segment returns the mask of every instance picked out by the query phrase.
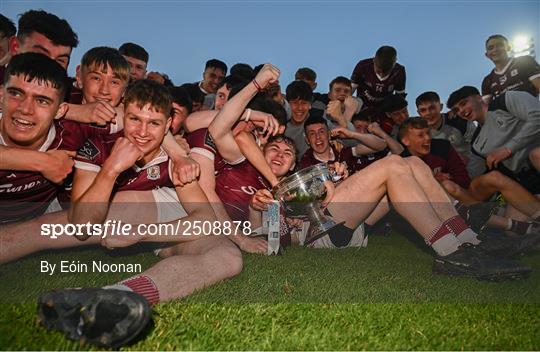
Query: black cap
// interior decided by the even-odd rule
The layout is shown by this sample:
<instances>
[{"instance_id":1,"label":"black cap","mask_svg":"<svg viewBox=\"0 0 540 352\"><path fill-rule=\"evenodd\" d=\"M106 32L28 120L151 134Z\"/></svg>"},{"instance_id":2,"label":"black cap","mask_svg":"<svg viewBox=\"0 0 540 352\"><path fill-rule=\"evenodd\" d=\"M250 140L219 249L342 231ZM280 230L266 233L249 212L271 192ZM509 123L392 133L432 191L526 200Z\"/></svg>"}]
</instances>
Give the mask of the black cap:
<instances>
[{"instance_id":1,"label":"black cap","mask_svg":"<svg viewBox=\"0 0 540 352\"><path fill-rule=\"evenodd\" d=\"M451 109L460 101L463 99L467 98L470 96L476 95L480 95L480 93L477 88L476 88L472 86L463 86L463 87L457 90L450 94L450 95L447 102L447 107Z\"/></svg>"}]
</instances>

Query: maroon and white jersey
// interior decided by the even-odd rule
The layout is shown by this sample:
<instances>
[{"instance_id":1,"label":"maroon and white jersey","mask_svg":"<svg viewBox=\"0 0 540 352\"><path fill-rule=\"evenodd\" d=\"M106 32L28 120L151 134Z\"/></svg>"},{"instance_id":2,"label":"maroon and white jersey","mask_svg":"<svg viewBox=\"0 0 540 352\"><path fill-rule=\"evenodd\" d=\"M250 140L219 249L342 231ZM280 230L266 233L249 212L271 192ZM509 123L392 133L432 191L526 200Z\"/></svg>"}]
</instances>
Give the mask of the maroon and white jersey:
<instances>
[{"instance_id":1,"label":"maroon and white jersey","mask_svg":"<svg viewBox=\"0 0 540 352\"><path fill-rule=\"evenodd\" d=\"M66 184L70 182L65 180L64 185L57 185L52 183L44 177L41 173L29 171L0 170L0 223L29 219L40 215L44 213L49 205L59 194L65 190ZM76 151L84 142L89 137L100 131L84 125L71 121L62 119L55 120L49 131L47 137L44 143L38 150L42 152L53 150L67 150ZM5 146L5 142L0 134L0 144ZM69 199L64 196L64 200ZM70 180L69 176L66 180Z\"/></svg>"},{"instance_id":2,"label":"maroon and white jersey","mask_svg":"<svg viewBox=\"0 0 540 352\"><path fill-rule=\"evenodd\" d=\"M540 66L531 56L521 56L523 57L512 58L500 72L494 69L483 79L482 86L482 95L485 96L490 95L494 98L507 91L515 90L520 91L526 91L530 93L534 96L538 97L539 93L532 83L532 80L540 77Z\"/></svg>"},{"instance_id":3,"label":"maroon and white jersey","mask_svg":"<svg viewBox=\"0 0 540 352\"><path fill-rule=\"evenodd\" d=\"M112 194L121 191L146 191L164 187L175 188L170 178L170 166L169 157L163 149L160 149L160 153L151 161L142 167L135 165L121 173L116 180L113 189ZM119 132L115 134L100 136L88 139L78 151L75 160L75 168L91 171L99 172L102 166L109 156L116 141L119 137L123 137L123 133Z\"/></svg>"},{"instance_id":4,"label":"maroon and white jersey","mask_svg":"<svg viewBox=\"0 0 540 352\"><path fill-rule=\"evenodd\" d=\"M338 161L339 162L345 162L350 175L353 171L352 166L356 161L351 147L343 147L338 151L332 144L330 147L332 159L327 161L320 160L314 153L312 148L308 149L300 161L298 165L298 171L311 166L318 164L322 162L330 163Z\"/></svg>"},{"instance_id":5,"label":"maroon and white jersey","mask_svg":"<svg viewBox=\"0 0 540 352\"><path fill-rule=\"evenodd\" d=\"M228 213L232 220L243 221L248 220L249 216L249 206L251 198L257 190L265 188L269 189L270 187L262 175L246 160L238 164L234 165L226 164L216 177L216 192L223 203Z\"/></svg>"},{"instance_id":6,"label":"maroon and white jersey","mask_svg":"<svg viewBox=\"0 0 540 352\"><path fill-rule=\"evenodd\" d=\"M396 94L405 95L406 74L403 66L397 63L386 77L380 77L375 72L373 59L366 59L357 63L351 76L352 83L358 85L357 90L357 96L363 100L363 109L373 108L380 108L385 97L389 95Z\"/></svg>"},{"instance_id":7,"label":"maroon and white jersey","mask_svg":"<svg viewBox=\"0 0 540 352\"><path fill-rule=\"evenodd\" d=\"M233 221L245 221L249 220L249 206L252 196L260 189L269 189L271 188L264 178L249 161L246 160L235 165L226 164L222 171L216 178L216 192L224 205L227 212ZM291 239L290 230L282 211L280 211L280 245L284 247L291 245Z\"/></svg>"},{"instance_id":8,"label":"maroon and white jersey","mask_svg":"<svg viewBox=\"0 0 540 352\"><path fill-rule=\"evenodd\" d=\"M217 148L207 128L202 128L187 134L186 139L191 149L191 152L199 154L204 156L209 159L214 161L215 175L217 175L224 167L226 163L217 150Z\"/></svg>"},{"instance_id":9,"label":"maroon and white jersey","mask_svg":"<svg viewBox=\"0 0 540 352\"><path fill-rule=\"evenodd\" d=\"M78 105L82 104L83 98L83 94L81 89L77 87L75 78L71 80L71 85L69 86L68 93L66 97L67 102L71 104L78 104Z\"/></svg>"}]
</instances>

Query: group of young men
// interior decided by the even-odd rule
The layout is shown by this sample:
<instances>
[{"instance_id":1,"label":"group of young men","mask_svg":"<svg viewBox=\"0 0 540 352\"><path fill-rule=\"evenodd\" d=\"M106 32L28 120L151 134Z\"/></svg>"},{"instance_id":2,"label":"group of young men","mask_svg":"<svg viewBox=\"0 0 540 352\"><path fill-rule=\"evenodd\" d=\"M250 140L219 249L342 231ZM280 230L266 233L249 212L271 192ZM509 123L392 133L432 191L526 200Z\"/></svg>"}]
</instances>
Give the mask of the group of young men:
<instances>
[{"instance_id":1,"label":"group of young men","mask_svg":"<svg viewBox=\"0 0 540 352\"><path fill-rule=\"evenodd\" d=\"M388 212L398 213L434 251L434 271L443 274L494 280L525 278L533 269L509 258L533 248L539 241L540 201L534 196L540 194L540 66L530 57L510 58L507 39L497 34L486 41L486 55L496 67L484 80L481 93L469 85L454 91L448 99L449 113L443 113L443 106L436 92L425 92L415 100L419 117L409 118L405 90L405 68L397 63L397 51L388 45L378 49L373 58L358 62L350 79L340 75L330 83L328 94L315 93L316 75L312 69L301 68L282 94L279 69L268 63L254 68L246 64L235 64L227 77L228 65L214 58L206 63L202 81L175 87L166 74L146 71L150 54L138 44L126 43L119 48L95 47L84 54L72 80L66 71L79 40L68 22L44 11L30 10L20 16L17 29L9 19L0 17L0 77L3 85L0 127L0 263L4 263L41 250L100 244L110 249L147 241L158 242L160 262L140 274L101 289L62 289L42 295L38 312L46 328L63 330L72 339L84 339L101 346L120 346L136 336L149 319L149 304L180 298L237 274L242 270L242 252L266 253L267 240L244 234L262 232L262 214L274 200L272 188L295 171L324 162L339 181L328 190L323 211L339 224L309 246L317 248L338 248L367 245L367 236ZM102 224L117 220L129 224L173 224L181 235L197 221L212 224L211 236L96 236L93 227L80 226L80 234L52 239L40 234L42 224ZM279 220L281 246L302 243L302 220L288 218L282 213ZM505 213L495 213L492 205L484 202L500 192L508 205ZM485 226L506 230L514 237L479 234ZM96 317L115 317L104 329ZM108 310L125 313L109 315Z\"/></svg>"}]
</instances>

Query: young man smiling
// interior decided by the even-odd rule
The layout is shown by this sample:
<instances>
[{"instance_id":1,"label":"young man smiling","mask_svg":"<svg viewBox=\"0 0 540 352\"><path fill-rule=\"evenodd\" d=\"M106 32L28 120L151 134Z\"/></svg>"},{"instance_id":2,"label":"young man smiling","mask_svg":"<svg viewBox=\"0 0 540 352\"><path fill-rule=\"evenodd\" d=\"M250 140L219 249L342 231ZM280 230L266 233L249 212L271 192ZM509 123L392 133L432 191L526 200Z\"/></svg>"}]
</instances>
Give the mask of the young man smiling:
<instances>
[{"instance_id":1,"label":"young man smiling","mask_svg":"<svg viewBox=\"0 0 540 352\"><path fill-rule=\"evenodd\" d=\"M15 55L29 52L40 53L49 57L55 61L67 71L72 50L78 45L78 39L77 35L66 20L58 18L56 15L40 10L29 10L21 15L18 22L18 30L16 36L11 36L8 40L9 54L5 60L0 66L0 86L4 80L5 65L8 63L9 59Z\"/></svg>"},{"instance_id":2,"label":"young man smiling","mask_svg":"<svg viewBox=\"0 0 540 352\"><path fill-rule=\"evenodd\" d=\"M18 34L10 39L10 51L12 56L22 53L31 52L35 52L43 54L58 62L63 68L67 70L70 60L70 56L73 49L77 47L78 43L78 37L66 20L58 18L56 15L40 10L31 10L22 14L18 23Z\"/></svg>"},{"instance_id":3,"label":"young man smiling","mask_svg":"<svg viewBox=\"0 0 540 352\"><path fill-rule=\"evenodd\" d=\"M123 110L120 103L129 81L130 66L117 49L106 47L96 47L87 51L83 56L76 70L76 78L78 86L81 90L80 97L71 97L69 110L65 118L76 118L81 122L93 123L106 129L113 133L121 129L122 116Z\"/></svg>"},{"instance_id":4,"label":"young man smiling","mask_svg":"<svg viewBox=\"0 0 540 352\"><path fill-rule=\"evenodd\" d=\"M137 233L127 236L109 236L101 243L109 247L122 247L144 240L169 243L159 254L163 259L139 275L102 289L69 289L53 291L41 297L39 311L42 322L47 328L64 330L72 339L83 339L101 346L116 346L126 342L137 335L149 320L148 305L183 297L222 280L238 274L243 266L240 251L224 236L183 235L194 221L207 221L214 224L215 216L207 199L196 181L178 188L173 186L174 174L169 173L169 157L160 146L170 127L172 100L167 88L151 80L139 80L132 85L125 95L124 130L120 133L89 139L78 152L72 195L73 204L70 210L70 221L79 224L91 223L96 224L104 223L107 218L115 219L115 211L132 217L132 224L155 222L152 218L158 217L158 222L166 221L160 212L151 216L155 208L144 203L153 201L147 198L149 192L143 192L136 204L123 204L116 211L110 201L126 191L139 192L151 189L156 202L173 202L164 206L175 207L168 220L188 215L176 224L179 232L171 236L147 236ZM114 314L121 310L124 314ZM71 318L65 318L68 313Z\"/></svg>"},{"instance_id":5,"label":"young man smiling","mask_svg":"<svg viewBox=\"0 0 540 352\"><path fill-rule=\"evenodd\" d=\"M46 212L61 191L60 185L65 177L71 172L73 152L84 142L84 137L74 130L69 130L72 124L53 120L65 113L67 106L63 101L67 77L64 69L54 61L41 54L27 53L18 55L12 58L6 72L4 83L3 116L0 120L0 150L2 154L0 178L2 199L2 209L0 223L15 221L31 218ZM54 208L59 209L58 203Z\"/></svg>"},{"instance_id":6,"label":"young man smiling","mask_svg":"<svg viewBox=\"0 0 540 352\"><path fill-rule=\"evenodd\" d=\"M487 200L495 193L501 193L509 205L514 207L524 214L533 218L540 214L540 202L515 181L497 171L491 171L483 175L476 177L471 181L464 164L456 151L448 141L441 139L432 139L429 130L426 120L415 118L409 118L401 125L399 133L400 139L407 148L402 155L407 156L413 155L422 159L431 169L435 178L451 196L461 202L457 207L460 212L469 221L477 224L478 229L485 225L493 207L489 204L475 206L471 213L468 206ZM536 231L533 223L493 216L488 224L502 229L511 230L522 235ZM475 211L477 216L472 216Z\"/></svg>"},{"instance_id":7,"label":"young man smiling","mask_svg":"<svg viewBox=\"0 0 540 352\"><path fill-rule=\"evenodd\" d=\"M484 100L489 103L493 99L507 91L514 90L525 91L537 97L540 91L540 67L533 57L527 55L513 58L509 56L510 46L507 38L500 34L496 34L491 36L486 40L485 47L486 51L485 56L492 61L495 67L482 81L482 95Z\"/></svg>"},{"instance_id":8,"label":"young man smiling","mask_svg":"<svg viewBox=\"0 0 540 352\"><path fill-rule=\"evenodd\" d=\"M485 159L487 169L497 169L518 182L534 194L540 194L540 179L539 172L534 167L529 159L529 153L540 146L540 104L537 98L528 93L519 91L509 91L497 97L489 104L484 101L476 88L469 86L465 86L452 93L448 99L447 106L453 109L462 117L470 121L477 121L481 127L474 136L472 142L473 152Z\"/></svg>"},{"instance_id":9,"label":"young man smiling","mask_svg":"<svg viewBox=\"0 0 540 352\"><path fill-rule=\"evenodd\" d=\"M380 151L386 148L386 142L373 134L355 132L339 126L330 132L326 121L323 117L312 116L304 122L305 136L306 141L310 147L299 162L299 170L321 162L338 162L345 163L351 174L355 171L356 165L356 159L361 155L373 153ZM344 147L338 148L330 143L330 136L342 138L355 139L361 143L354 147Z\"/></svg>"}]
</instances>

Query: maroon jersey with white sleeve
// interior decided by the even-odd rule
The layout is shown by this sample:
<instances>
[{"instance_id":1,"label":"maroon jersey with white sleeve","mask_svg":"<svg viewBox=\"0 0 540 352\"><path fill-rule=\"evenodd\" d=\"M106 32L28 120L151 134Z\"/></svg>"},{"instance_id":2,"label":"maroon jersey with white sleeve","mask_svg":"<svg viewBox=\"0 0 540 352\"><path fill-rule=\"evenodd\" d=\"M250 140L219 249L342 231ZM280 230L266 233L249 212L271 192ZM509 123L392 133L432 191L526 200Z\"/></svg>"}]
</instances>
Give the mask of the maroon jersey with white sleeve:
<instances>
[{"instance_id":1,"label":"maroon jersey with white sleeve","mask_svg":"<svg viewBox=\"0 0 540 352\"><path fill-rule=\"evenodd\" d=\"M165 151L161 149L159 154L151 161L143 166L134 165L120 174L116 180L113 189L112 194L121 191L144 191L156 189L162 187L175 188L170 178L170 165L169 158ZM113 147L117 139L124 136L122 131L115 134L100 136L88 139L78 151L75 160L75 168L91 171L99 172L104 163L110 155Z\"/></svg>"},{"instance_id":2,"label":"maroon jersey with white sleeve","mask_svg":"<svg viewBox=\"0 0 540 352\"><path fill-rule=\"evenodd\" d=\"M236 165L226 164L216 177L216 192L223 203L231 219L239 221L244 221L249 219L249 205L252 197L257 190L265 188L269 189L270 187L262 175L246 160Z\"/></svg>"},{"instance_id":3,"label":"maroon jersey with white sleeve","mask_svg":"<svg viewBox=\"0 0 540 352\"><path fill-rule=\"evenodd\" d=\"M214 161L215 174L217 175L224 167L226 163L217 150L217 148L207 128L201 128L190 133L185 137L191 149L191 153L196 153L204 156L209 159Z\"/></svg>"},{"instance_id":4,"label":"maroon jersey with white sleeve","mask_svg":"<svg viewBox=\"0 0 540 352\"><path fill-rule=\"evenodd\" d=\"M38 216L44 213L49 205L60 193L64 191L65 185L56 185L45 178L41 173L29 171L5 170L0 170L0 223L25 220ZM84 142L89 137L103 130L96 129L71 121L62 119L55 120L50 128L46 139L44 143L37 151L46 152L52 150L65 150L76 151ZM0 136L0 145L6 145L1 135Z\"/></svg>"},{"instance_id":5,"label":"maroon jersey with white sleeve","mask_svg":"<svg viewBox=\"0 0 540 352\"><path fill-rule=\"evenodd\" d=\"M532 94L533 96L538 97L539 93L535 86L531 83L533 79L540 78L540 65L530 56L520 56L522 57L512 58L500 72L494 69L483 79L482 86L482 95L485 96L490 95L494 98L507 91L515 90L522 91L526 91Z\"/></svg>"}]
</instances>

